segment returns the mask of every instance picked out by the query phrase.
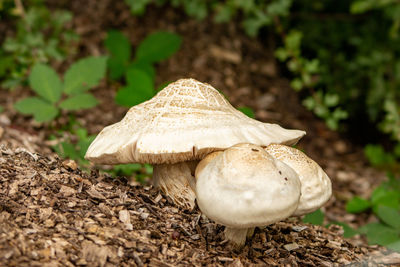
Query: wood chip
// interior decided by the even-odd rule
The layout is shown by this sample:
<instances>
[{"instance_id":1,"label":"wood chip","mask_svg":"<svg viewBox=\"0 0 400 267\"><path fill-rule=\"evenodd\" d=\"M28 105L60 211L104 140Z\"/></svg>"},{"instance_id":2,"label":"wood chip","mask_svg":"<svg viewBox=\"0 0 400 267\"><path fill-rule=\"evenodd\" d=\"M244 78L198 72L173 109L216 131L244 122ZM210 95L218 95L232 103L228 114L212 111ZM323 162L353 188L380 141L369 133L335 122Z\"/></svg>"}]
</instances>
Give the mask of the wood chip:
<instances>
[{"instance_id":1,"label":"wood chip","mask_svg":"<svg viewBox=\"0 0 400 267\"><path fill-rule=\"evenodd\" d=\"M291 251L299 248L300 246L296 243L292 243L288 244L285 244L284 247L286 250Z\"/></svg>"}]
</instances>

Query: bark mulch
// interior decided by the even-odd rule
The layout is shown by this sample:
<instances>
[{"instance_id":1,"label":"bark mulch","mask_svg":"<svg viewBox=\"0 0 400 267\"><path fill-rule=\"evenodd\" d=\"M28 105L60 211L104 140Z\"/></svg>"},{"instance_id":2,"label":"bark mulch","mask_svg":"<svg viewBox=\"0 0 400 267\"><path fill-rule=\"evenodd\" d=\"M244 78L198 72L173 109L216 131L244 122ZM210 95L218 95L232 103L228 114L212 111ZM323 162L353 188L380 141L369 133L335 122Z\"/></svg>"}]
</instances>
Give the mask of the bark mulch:
<instances>
[{"instance_id":1,"label":"bark mulch","mask_svg":"<svg viewBox=\"0 0 400 267\"><path fill-rule=\"evenodd\" d=\"M338 226L332 226L328 229L318 226L303 224L294 219L282 222L257 230L252 240L242 250L236 251L223 238L223 227L214 223L201 215L198 208L191 212L177 208L170 200L153 187L130 186L124 178L112 178L107 174L103 174L93 171L89 174L81 171L74 161L64 160L50 156L45 157L22 148L12 149L2 144L0 153L0 265L11 266L184 266L192 265L269 266L347 266L373 266L399 263L400 254L372 253L377 247L360 246L356 247L342 238L342 229Z\"/></svg>"}]
</instances>

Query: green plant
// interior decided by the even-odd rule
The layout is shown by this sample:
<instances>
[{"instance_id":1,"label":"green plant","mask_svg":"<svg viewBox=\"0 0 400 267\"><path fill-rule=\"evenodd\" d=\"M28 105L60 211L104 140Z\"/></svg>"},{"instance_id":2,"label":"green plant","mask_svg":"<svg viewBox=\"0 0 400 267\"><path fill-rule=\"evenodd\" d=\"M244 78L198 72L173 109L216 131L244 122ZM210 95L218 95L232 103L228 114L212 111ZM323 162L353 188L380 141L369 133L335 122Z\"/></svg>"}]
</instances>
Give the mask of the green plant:
<instances>
[{"instance_id":1,"label":"green plant","mask_svg":"<svg viewBox=\"0 0 400 267\"><path fill-rule=\"evenodd\" d=\"M228 0L224 1L212 0L144 0L124 0L131 8L132 13L136 15L142 15L145 11L148 4L164 5L167 1L174 7L179 8L179 7L183 8L186 14L199 20L203 19L210 14L214 14L214 21L218 23L225 23L239 16L242 20L242 26L247 33L251 36L256 36L262 27L273 24L274 19L278 16L285 16L289 13L289 9L292 3L292 0L275 0L267 1L245 0Z\"/></svg>"},{"instance_id":2,"label":"green plant","mask_svg":"<svg viewBox=\"0 0 400 267\"><path fill-rule=\"evenodd\" d=\"M96 136L94 135L89 135L86 129L79 124L73 115L69 115L68 123L62 126L57 132L57 133L50 136L50 140L57 143L51 147L62 158L67 158L76 161L83 170L85 170L89 167L90 163L84 158L87 150L90 145L94 140ZM144 183L146 177L152 176L152 166L148 164L122 164L118 165L113 165L111 169L100 169L114 176L123 176L130 177L134 176L137 181Z\"/></svg>"},{"instance_id":3,"label":"green plant","mask_svg":"<svg viewBox=\"0 0 400 267\"><path fill-rule=\"evenodd\" d=\"M303 105L314 112L319 117L325 120L328 127L332 129L337 130L340 121L348 117L348 113L340 107L338 107L340 98L338 94L334 93L326 93L321 89L315 91L318 79L320 61L316 59L309 60L303 57L301 53L301 40L303 35L300 31L292 30L287 35L283 34L284 46L277 49L275 54L278 59L283 62L287 61L287 66L290 71L297 76L291 82L291 87L297 91L300 91L304 89L308 89L308 96L303 101Z\"/></svg>"},{"instance_id":4,"label":"green plant","mask_svg":"<svg viewBox=\"0 0 400 267\"><path fill-rule=\"evenodd\" d=\"M237 109L246 115L251 118L255 118L255 114L253 109L249 107L243 106L244 107L240 107Z\"/></svg>"},{"instance_id":5,"label":"green plant","mask_svg":"<svg viewBox=\"0 0 400 267\"><path fill-rule=\"evenodd\" d=\"M323 225L324 218L325 216L323 212L319 209L315 211L304 216L302 220L305 223L310 223L316 225Z\"/></svg>"},{"instance_id":6,"label":"green plant","mask_svg":"<svg viewBox=\"0 0 400 267\"><path fill-rule=\"evenodd\" d=\"M3 106L0 105L0 113L3 112L4 109Z\"/></svg>"},{"instance_id":7,"label":"green plant","mask_svg":"<svg viewBox=\"0 0 400 267\"><path fill-rule=\"evenodd\" d=\"M114 177L119 176L123 176L130 177L134 176L137 181L144 184L146 176L147 177L151 177L153 172L153 168L151 165L147 164L122 164L120 165L114 165L113 168L107 171L109 173Z\"/></svg>"},{"instance_id":8,"label":"green plant","mask_svg":"<svg viewBox=\"0 0 400 267\"><path fill-rule=\"evenodd\" d=\"M294 29L302 33L300 58L309 60L318 59L319 65L317 74L312 89L316 92L321 91L325 94L338 95L337 106L347 113L347 128L364 129L370 129L374 126L381 131L391 135L396 142L400 142L400 94L398 88L400 84L400 62L397 56L400 50L398 45L400 38L397 33L400 18L397 12L400 8L400 4L396 1L382 1L356 0L339 3L331 0L322 2L318 4L311 4L304 0L293 5L292 10L299 16L289 16L281 21L281 26L286 29Z\"/></svg>"},{"instance_id":9,"label":"green plant","mask_svg":"<svg viewBox=\"0 0 400 267\"><path fill-rule=\"evenodd\" d=\"M303 217L302 222L317 225L328 227L333 224L338 225L342 227L344 232L343 235L345 238L349 238L357 234L359 234L359 231L354 229L347 224L346 223L333 221L328 223L329 224L324 225L324 221L325 215L320 209L308 214Z\"/></svg>"},{"instance_id":10,"label":"green plant","mask_svg":"<svg viewBox=\"0 0 400 267\"><path fill-rule=\"evenodd\" d=\"M5 88L14 88L25 82L28 71L30 67L37 63L46 63L52 60L62 61L66 54L73 52L71 42L77 39L77 35L67 27L68 22L72 20L72 15L69 11L59 10L51 12L40 2L36 3L25 12L22 5L15 7L12 12L18 16L16 32L15 36L6 38L1 47L0 52L0 79L4 81L0 85Z\"/></svg>"},{"instance_id":11,"label":"green plant","mask_svg":"<svg viewBox=\"0 0 400 267\"><path fill-rule=\"evenodd\" d=\"M89 57L80 60L70 66L65 74L63 83L53 68L43 64L37 64L33 67L29 76L29 82L30 86L37 96L25 98L15 103L14 108L23 114L33 115L35 120L39 122L43 122L52 120L59 114L60 110L70 111L94 107L98 102L93 95L87 92L92 87L96 86L105 74L107 57Z\"/></svg>"},{"instance_id":12,"label":"green plant","mask_svg":"<svg viewBox=\"0 0 400 267\"><path fill-rule=\"evenodd\" d=\"M84 159L85 154L90 144L94 140L95 136L91 135L88 135L86 128L76 127L72 127L70 132L67 135L67 132L61 132L61 135L64 135L63 140L56 145L52 147L60 157L64 158L68 158L77 161L80 166L84 168L88 166L89 162ZM54 140L57 139L54 135L50 138Z\"/></svg>"},{"instance_id":13,"label":"green plant","mask_svg":"<svg viewBox=\"0 0 400 267\"><path fill-rule=\"evenodd\" d=\"M366 235L369 243L381 245L400 252L400 180L393 175L388 175L388 181L383 183L374 190L370 198L371 199L364 199L357 196L349 201L346 206L346 210L351 213L358 213L370 210L376 215L379 220L378 222L369 223L361 227L358 231L361 233Z\"/></svg>"},{"instance_id":14,"label":"green plant","mask_svg":"<svg viewBox=\"0 0 400 267\"><path fill-rule=\"evenodd\" d=\"M155 73L154 64L168 58L178 50L182 41L180 36L169 32L165 32L161 31L150 34L140 43L136 49L133 59L131 59L131 46L129 40L121 32L115 31L110 31L105 41L105 45L110 52L110 56L108 62L108 67L111 79L120 79L123 75L127 84L118 91L115 99L118 104L129 107L137 104L149 99L154 96L155 92L154 87L154 81Z\"/></svg>"},{"instance_id":15,"label":"green plant","mask_svg":"<svg viewBox=\"0 0 400 267\"><path fill-rule=\"evenodd\" d=\"M267 1L245 0L206 1L174 0L143 0L139 1L125 0L132 8L142 15L148 4L162 5L168 3L175 7L182 7L188 15L200 19L213 14L215 22L227 22L239 18L245 31L252 36L258 35L263 27L271 26L277 34L275 42L281 46L276 52L277 58L286 63L287 68L291 73L292 87L300 93L304 105L318 116L325 120L328 126L333 129L368 130L374 128L391 136L396 142L400 142L400 77L399 43L400 15L400 2L393 0L384 1L362 0L354 0L338 2L333 0L318 2L307 0L275 0Z\"/></svg>"},{"instance_id":16,"label":"green plant","mask_svg":"<svg viewBox=\"0 0 400 267\"><path fill-rule=\"evenodd\" d=\"M380 145L369 144L364 147L364 153L372 166L380 168L388 171L394 173L400 172L400 143L397 143L393 148L392 152L388 152Z\"/></svg>"}]
</instances>

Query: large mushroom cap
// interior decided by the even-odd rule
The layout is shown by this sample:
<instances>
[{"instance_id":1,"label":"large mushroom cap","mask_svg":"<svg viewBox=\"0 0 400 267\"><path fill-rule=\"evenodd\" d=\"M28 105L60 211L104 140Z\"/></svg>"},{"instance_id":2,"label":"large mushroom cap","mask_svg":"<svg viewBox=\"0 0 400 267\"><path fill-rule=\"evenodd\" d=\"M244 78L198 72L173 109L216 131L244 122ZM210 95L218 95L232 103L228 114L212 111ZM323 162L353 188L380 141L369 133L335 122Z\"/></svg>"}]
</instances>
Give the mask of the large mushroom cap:
<instances>
[{"instance_id":1,"label":"large mushroom cap","mask_svg":"<svg viewBox=\"0 0 400 267\"><path fill-rule=\"evenodd\" d=\"M209 163L196 171L196 190L197 202L202 212L208 217L219 223L232 228L248 228L258 226L264 226L289 217L296 210L299 201L301 184L295 171L287 165L271 156L259 146L248 144L238 144L228 149L209 160L205 158Z\"/></svg>"},{"instance_id":2,"label":"large mushroom cap","mask_svg":"<svg viewBox=\"0 0 400 267\"><path fill-rule=\"evenodd\" d=\"M235 144L244 142L262 145L273 143L294 144L304 135L305 131L295 130L287 130L275 124L263 123L250 118L234 108L218 91L211 86L192 79L181 79L171 84L162 90L153 98L130 109L124 118L119 122L104 128L89 147L85 157L92 162L104 164L130 163L134 162L155 164L166 163L175 163L184 161L201 159L210 152L225 149Z\"/></svg>"},{"instance_id":3,"label":"large mushroom cap","mask_svg":"<svg viewBox=\"0 0 400 267\"><path fill-rule=\"evenodd\" d=\"M272 156L282 161L296 171L301 182L301 196L299 205L293 215L298 216L306 214L316 210L328 201L332 194L331 181L327 175L318 164L299 150L288 146L276 144L270 144L264 149Z\"/></svg>"}]
</instances>

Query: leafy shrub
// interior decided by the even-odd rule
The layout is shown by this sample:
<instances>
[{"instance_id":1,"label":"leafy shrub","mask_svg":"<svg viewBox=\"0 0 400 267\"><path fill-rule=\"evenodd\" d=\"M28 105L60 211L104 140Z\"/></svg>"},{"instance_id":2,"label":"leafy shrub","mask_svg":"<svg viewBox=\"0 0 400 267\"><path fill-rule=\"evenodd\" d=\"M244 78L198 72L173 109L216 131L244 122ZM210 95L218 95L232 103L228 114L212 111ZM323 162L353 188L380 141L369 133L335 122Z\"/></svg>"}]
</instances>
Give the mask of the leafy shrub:
<instances>
[{"instance_id":1,"label":"leafy shrub","mask_svg":"<svg viewBox=\"0 0 400 267\"><path fill-rule=\"evenodd\" d=\"M358 213L370 210L376 215L379 220L378 222L369 223L365 225L358 230L361 233L366 235L369 243L381 245L400 252L400 180L396 179L394 175L388 175L389 179L376 188L373 192L370 199L364 199L359 197L355 197L348 202L346 206L346 211L353 213Z\"/></svg>"},{"instance_id":2,"label":"leafy shrub","mask_svg":"<svg viewBox=\"0 0 400 267\"><path fill-rule=\"evenodd\" d=\"M46 63L52 60L61 61L67 54L72 52L71 47L71 42L77 39L77 35L71 30L67 29L66 25L73 18L70 12L62 10L51 12L42 4L35 4L26 11L26 13L21 13L22 11L14 12L20 16L17 22L16 32L15 36L6 38L1 46L0 53L0 80L4 80L0 85L5 88L14 88L25 82L28 71L30 67L37 63ZM10 6L6 3L6 7Z\"/></svg>"},{"instance_id":3,"label":"leafy shrub","mask_svg":"<svg viewBox=\"0 0 400 267\"><path fill-rule=\"evenodd\" d=\"M355 0L338 2L333 0L318 2L307 0L275 0L267 1L245 0L206 1L190 0L145 0L137 1L125 0L131 7L134 14L142 14L149 4L161 5L168 3L175 7L182 7L188 15L200 19L212 14L215 22L225 22L239 18L245 31L251 36L256 36L264 26L271 26L275 30L281 47L276 50L276 57L285 63L292 76L292 87L302 93L304 105L318 116L325 120L328 126L333 129L345 128L366 129L373 127L391 136L396 142L400 142L400 78L400 61L397 56L400 52L399 40L400 18L399 14L400 2L392 0L387 1Z\"/></svg>"},{"instance_id":4,"label":"leafy shrub","mask_svg":"<svg viewBox=\"0 0 400 267\"><path fill-rule=\"evenodd\" d=\"M120 79L123 75L127 84L118 91L115 99L118 104L129 107L140 103L153 97L155 93L154 84L155 71L154 64L168 58L178 50L182 41L180 36L169 32L160 31L149 35L140 43L136 49L133 59L131 59L131 46L129 40L121 32L115 31L110 31L105 41L105 45L111 54L108 63L109 74L112 79Z\"/></svg>"},{"instance_id":5,"label":"leafy shrub","mask_svg":"<svg viewBox=\"0 0 400 267\"><path fill-rule=\"evenodd\" d=\"M394 147L392 152L388 152L384 150L384 149L381 145L377 145L369 144L364 147L364 152L371 165L381 168L394 173L400 171L400 143L397 143Z\"/></svg>"},{"instance_id":6,"label":"leafy shrub","mask_svg":"<svg viewBox=\"0 0 400 267\"><path fill-rule=\"evenodd\" d=\"M42 64L37 64L33 67L29 76L29 82L30 86L37 96L23 99L15 103L14 108L23 114L33 115L35 120L39 122L49 121L55 118L59 114L60 109L70 111L94 107L98 102L91 94L87 92L90 88L96 86L105 74L107 57L89 57L80 60L70 66L64 76L64 82L62 82L56 72L49 66ZM63 99L63 94L66 96Z\"/></svg>"},{"instance_id":7,"label":"leafy shrub","mask_svg":"<svg viewBox=\"0 0 400 267\"><path fill-rule=\"evenodd\" d=\"M397 103L400 96L397 89L400 79L397 74L397 70L400 65L396 55L399 51L398 37L392 34L390 29L398 18L394 17L392 11L400 8L399 4L392 1L383 2L375 5L370 0L350 1L335 6L334 1L326 1L317 7L312 5L308 6L296 3L299 11L307 14L299 18L289 19L289 27L293 26L303 33L302 45L304 49L302 57L312 58L317 57L320 63L318 82L315 88L324 92L339 95L339 104L349 115L350 120L359 127L361 118L367 117L368 121L363 123L370 123L375 124L384 132L391 134L395 140L400 140L399 107ZM317 14L325 14L324 23L321 23L321 19ZM337 19L338 14L346 14L341 19Z\"/></svg>"},{"instance_id":8,"label":"leafy shrub","mask_svg":"<svg viewBox=\"0 0 400 267\"><path fill-rule=\"evenodd\" d=\"M168 2L174 7L182 7L186 13L190 16L200 20L211 14L214 14L214 21L218 23L227 22L242 14L242 25L245 31L251 36L256 36L262 27L273 24L274 18L277 16L286 16L292 3L292 0L275 0L267 1L245 0L228 0L224 1L210 0L205 1L201 0L142 0L138 1L134 0L124 0L131 8L132 13L136 15L141 15L146 11L146 6L153 3L157 5L162 5Z\"/></svg>"}]
</instances>

